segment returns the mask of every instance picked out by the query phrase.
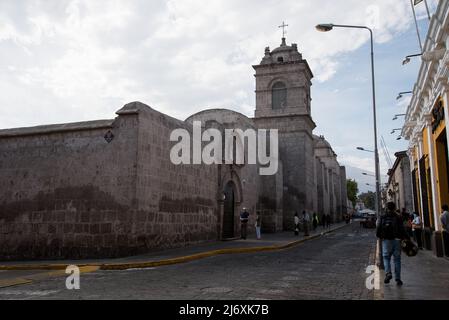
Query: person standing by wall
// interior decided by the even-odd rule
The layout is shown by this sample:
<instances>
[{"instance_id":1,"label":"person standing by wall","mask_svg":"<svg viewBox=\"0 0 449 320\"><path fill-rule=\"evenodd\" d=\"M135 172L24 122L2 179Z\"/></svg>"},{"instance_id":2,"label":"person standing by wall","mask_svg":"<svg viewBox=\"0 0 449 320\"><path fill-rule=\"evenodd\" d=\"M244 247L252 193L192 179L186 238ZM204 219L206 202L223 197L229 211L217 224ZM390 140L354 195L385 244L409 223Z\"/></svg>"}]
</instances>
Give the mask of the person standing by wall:
<instances>
[{"instance_id":1,"label":"person standing by wall","mask_svg":"<svg viewBox=\"0 0 449 320\"><path fill-rule=\"evenodd\" d=\"M295 236L299 235L299 226L300 220L297 212L295 212L294 221L294 232Z\"/></svg>"},{"instance_id":2,"label":"person standing by wall","mask_svg":"<svg viewBox=\"0 0 449 320\"><path fill-rule=\"evenodd\" d=\"M445 205L442 206L442 211L443 211L440 218L442 224L443 230L443 234L442 232L445 251L446 256L449 256L449 206L445 204Z\"/></svg>"},{"instance_id":3,"label":"person standing by wall","mask_svg":"<svg viewBox=\"0 0 449 320\"><path fill-rule=\"evenodd\" d=\"M241 237L242 239L246 239L247 237L247 225L249 218L249 213L247 209L248 208L243 208L243 209L240 215L241 227Z\"/></svg>"},{"instance_id":4,"label":"person standing by wall","mask_svg":"<svg viewBox=\"0 0 449 320\"><path fill-rule=\"evenodd\" d=\"M314 212L312 221L313 225L313 229L314 231L316 230L319 223L318 219L318 215L315 213Z\"/></svg>"},{"instance_id":5,"label":"person standing by wall","mask_svg":"<svg viewBox=\"0 0 449 320\"><path fill-rule=\"evenodd\" d=\"M443 230L443 231L448 232L449 232L449 206L447 205L443 205L442 207L442 211L443 211L440 218L442 224Z\"/></svg>"},{"instance_id":6,"label":"person standing by wall","mask_svg":"<svg viewBox=\"0 0 449 320\"><path fill-rule=\"evenodd\" d=\"M331 225L331 216L332 215L328 214L326 216L326 225L327 229L330 229Z\"/></svg>"},{"instance_id":7,"label":"person standing by wall","mask_svg":"<svg viewBox=\"0 0 449 320\"><path fill-rule=\"evenodd\" d=\"M256 230L256 234L257 240L261 240L261 217L259 213L257 213L256 218L255 226Z\"/></svg>"},{"instance_id":8,"label":"person standing by wall","mask_svg":"<svg viewBox=\"0 0 449 320\"><path fill-rule=\"evenodd\" d=\"M310 216L304 209L302 219L304 231L304 236L309 236L309 230Z\"/></svg>"},{"instance_id":9,"label":"person standing by wall","mask_svg":"<svg viewBox=\"0 0 449 320\"><path fill-rule=\"evenodd\" d=\"M404 207L402 210L400 213L400 214L402 218L405 230L409 237L411 237L413 236L412 229L412 222L413 218L411 216Z\"/></svg>"},{"instance_id":10,"label":"person standing by wall","mask_svg":"<svg viewBox=\"0 0 449 320\"><path fill-rule=\"evenodd\" d=\"M422 225L420 217L418 214L414 213L413 215L414 217L412 223L412 227L414 238L416 242L419 249L423 249L422 242Z\"/></svg>"}]
</instances>

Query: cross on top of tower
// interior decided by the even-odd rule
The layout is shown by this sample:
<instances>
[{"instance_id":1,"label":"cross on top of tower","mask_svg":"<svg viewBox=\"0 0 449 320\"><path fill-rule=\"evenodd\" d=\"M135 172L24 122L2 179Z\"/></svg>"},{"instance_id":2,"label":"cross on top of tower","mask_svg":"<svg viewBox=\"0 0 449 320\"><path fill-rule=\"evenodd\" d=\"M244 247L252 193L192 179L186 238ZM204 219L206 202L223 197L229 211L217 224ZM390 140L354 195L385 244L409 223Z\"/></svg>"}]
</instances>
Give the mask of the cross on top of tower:
<instances>
[{"instance_id":1,"label":"cross on top of tower","mask_svg":"<svg viewBox=\"0 0 449 320\"><path fill-rule=\"evenodd\" d=\"M282 38L284 39L285 38L285 34L287 33L285 29L286 29L287 26L288 28L288 24L284 24L286 23L283 21L281 26L278 27L281 28L282 28L283 36Z\"/></svg>"}]
</instances>

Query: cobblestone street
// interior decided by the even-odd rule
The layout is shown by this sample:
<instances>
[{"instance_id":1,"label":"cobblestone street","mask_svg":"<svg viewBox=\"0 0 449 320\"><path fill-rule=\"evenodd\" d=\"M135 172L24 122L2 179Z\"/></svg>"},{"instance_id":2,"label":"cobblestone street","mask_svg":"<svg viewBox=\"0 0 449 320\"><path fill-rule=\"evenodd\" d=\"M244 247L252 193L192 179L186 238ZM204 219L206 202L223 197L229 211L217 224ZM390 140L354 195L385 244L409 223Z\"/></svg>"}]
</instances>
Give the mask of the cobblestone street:
<instances>
[{"instance_id":1,"label":"cobblestone street","mask_svg":"<svg viewBox=\"0 0 449 320\"><path fill-rule=\"evenodd\" d=\"M357 223L287 250L275 252L248 254L238 254L217 256L184 264L154 268L120 271L100 271L81 275L81 289L70 291L65 288L65 277L59 277L31 284L0 289L0 299L200 299L355 299L374 299L374 292L366 289L365 282L367 275L365 271L367 266L373 263L375 252L375 242L374 233L370 230L360 229Z\"/></svg>"}]
</instances>

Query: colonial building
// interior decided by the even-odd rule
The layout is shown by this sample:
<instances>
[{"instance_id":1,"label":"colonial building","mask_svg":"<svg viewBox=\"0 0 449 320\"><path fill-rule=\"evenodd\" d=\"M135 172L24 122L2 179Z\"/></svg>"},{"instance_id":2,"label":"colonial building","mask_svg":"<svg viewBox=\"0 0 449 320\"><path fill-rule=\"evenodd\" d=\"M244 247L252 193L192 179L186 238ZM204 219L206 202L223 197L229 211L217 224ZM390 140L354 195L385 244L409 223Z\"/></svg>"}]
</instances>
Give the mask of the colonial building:
<instances>
[{"instance_id":1,"label":"colonial building","mask_svg":"<svg viewBox=\"0 0 449 320\"><path fill-rule=\"evenodd\" d=\"M388 181L386 191L386 202L394 202L399 210L405 209L409 212L413 212L414 208L413 204L412 185L410 170L410 161L406 151L404 151L395 153L396 159L392 168L388 172Z\"/></svg>"},{"instance_id":2,"label":"colonial building","mask_svg":"<svg viewBox=\"0 0 449 320\"><path fill-rule=\"evenodd\" d=\"M440 1L436 12L432 18L424 48L421 67L419 71L418 79L413 89L413 96L407 111L406 120L401 134L410 142L408 152L412 178L414 209L421 214L425 228L425 246L429 249L433 249L438 256L443 256L440 216L442 204L449 204L448 137L449 112L448 114L449 96L449 50L449 1ZM446 245L449 249L449 241Z\"/></svg>"},{"instance_id":3,"label":"colonial building","mask_svg":"<svg viewBox=\"0 0 449 320\"><path fill-rule=\"evenodd\" d=\"M292 229L294 213L305 211L331 215L338 222L347 211L346 170L339 165L336 154L324 138L313 135L315 124L311 116L311 81L313 74L295 44L288 46L283 38L281 46L272 51L268 47L260 64L255 66L256 88L256 104L255 117L251 118L231 110L213 109L200 112L183 121L172 118L139 102L129 103L119 110L115 119L15 129L0 130L0 259L113 257L140 253L155 249L184 246L199 242L239 237L240 233L239 213L245 206L251 213L249 226L251 233L256 211L262 215L262 228L265 233ZM259 164L173 164L170 160L170 151L174 144L169 138L173 130L181 128L192 134L193 124L201 121L202 130L213 128L222 133L229 129L235 130L233 143L242 143L249 150L242 132L251 129L279 129L279 169L276 174L269 176L259 175Z\"/></svg>"}]
</instances>

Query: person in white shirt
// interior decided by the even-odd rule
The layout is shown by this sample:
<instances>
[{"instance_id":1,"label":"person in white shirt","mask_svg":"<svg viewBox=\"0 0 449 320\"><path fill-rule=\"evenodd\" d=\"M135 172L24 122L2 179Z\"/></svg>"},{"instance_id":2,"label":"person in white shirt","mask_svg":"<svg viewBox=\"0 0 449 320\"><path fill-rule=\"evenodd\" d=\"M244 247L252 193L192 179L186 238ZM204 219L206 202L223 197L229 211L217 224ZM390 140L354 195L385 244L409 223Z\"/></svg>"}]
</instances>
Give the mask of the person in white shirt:
<instances>
[{"instance_id":1,"label":"person in white shirt","mask_svg":"<svg viewBox=\"0 0 449 320\"><path fill-rule=\"evenodd\" d=\"M294 233L296 236L299 235L299 226L300 220L298 216L298 214L299 213L295 212L294 221Z\"/></svg>"},{"instance_id":2,"label":"person in white shirt","mask_svg":"<svg viewBox=\"0 0 449 320\"><path fill-rule=\"evenodd\" d=\"M422 224L420 216L418 214L414 213L414 217L412 223L412 230L415 240L416 241L419 248L420 249L422 249Z\"/></svg>"},{"instance_id":3,"label":"person in white shirt","mask_svg":"<svg viewBox=\"0 0 449 320\"><path fill-rule=\"evenodd\" d=\"M256 218L255 226L256 230L256 234L257 240L261 240L261 218L259 214L260 213L257 213Z\"/></svg>"}]
</instances>

